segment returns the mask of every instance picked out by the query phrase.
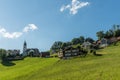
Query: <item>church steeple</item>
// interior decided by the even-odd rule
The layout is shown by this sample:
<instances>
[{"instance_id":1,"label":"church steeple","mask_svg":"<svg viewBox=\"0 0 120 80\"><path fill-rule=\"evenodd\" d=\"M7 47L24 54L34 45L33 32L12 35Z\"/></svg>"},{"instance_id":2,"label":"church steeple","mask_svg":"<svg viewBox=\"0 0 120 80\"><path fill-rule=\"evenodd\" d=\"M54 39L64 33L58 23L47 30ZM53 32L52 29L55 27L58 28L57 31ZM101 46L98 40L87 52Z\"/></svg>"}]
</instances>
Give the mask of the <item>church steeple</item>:
<instances>
[{"instance_id":1,"label":"church steeple","mask_svg":"<svg viewBox=\"0 0 120 80\"><path fill-rule=\"evenodd\" d=\"M23 49L23 54L26 54L27 46L26 40L25 42L24 40Z\"/></svg>"}]
</instances>

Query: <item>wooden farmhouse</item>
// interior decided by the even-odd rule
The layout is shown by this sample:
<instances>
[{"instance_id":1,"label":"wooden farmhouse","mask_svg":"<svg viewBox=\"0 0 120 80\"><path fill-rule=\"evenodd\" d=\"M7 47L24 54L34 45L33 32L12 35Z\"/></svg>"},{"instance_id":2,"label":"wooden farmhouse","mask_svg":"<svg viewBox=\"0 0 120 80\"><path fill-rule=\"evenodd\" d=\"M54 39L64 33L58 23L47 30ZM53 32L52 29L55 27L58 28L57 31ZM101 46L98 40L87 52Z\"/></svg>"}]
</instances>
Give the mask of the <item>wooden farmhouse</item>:
<instances>
[{"instance_id":1,"label":"wooden farmhouse","mask_svg":"<svg viewBox=\"0 0 120 80\"><path fill-rule=\"evenodd\" d=\"M87 51L84 50L79 47L78 48L68 47L64 48L66 49L60 49L59 54L58 52L58 57L61 58L74 57L74 56L85 55L87 54Z\"/></svg>"},{"instance_id":2,"label":"wooden farmhouse","mask_svg":"<svg viewBox=\"0 0 120 80\"><path fill-rule=\"evenodd\" d=\"M50 52L41 52L41 57L49 58L50 56Z\"/></svg>"}]
</instances>

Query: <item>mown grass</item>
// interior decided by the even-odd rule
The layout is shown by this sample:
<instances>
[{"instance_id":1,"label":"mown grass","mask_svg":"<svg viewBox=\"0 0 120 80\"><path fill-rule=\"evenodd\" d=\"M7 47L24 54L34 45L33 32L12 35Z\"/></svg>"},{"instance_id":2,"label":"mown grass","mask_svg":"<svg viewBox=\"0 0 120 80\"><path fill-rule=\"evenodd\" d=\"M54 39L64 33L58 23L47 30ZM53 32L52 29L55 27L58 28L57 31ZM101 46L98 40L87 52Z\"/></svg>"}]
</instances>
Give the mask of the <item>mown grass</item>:
<instances>
[{"instance_id":1,"label":"mown grass","mask_svg":"<svg viewBox=\"0 0 120 80\"><path fill-rule=\"evenodd\" d=\"M67 60L61 60L57 58L26 58L25 60L17 61L13 61L12 63L16 64L12 66L7 66L0 64L0 80L120 80L120 46L118 42L117 46L111 46L104 49L99 50L96 52L103 55L101 56L95 56L91 54L88 55L84 58L79 58L81 57L74 58Z\"/></svg>"}]
</instances>

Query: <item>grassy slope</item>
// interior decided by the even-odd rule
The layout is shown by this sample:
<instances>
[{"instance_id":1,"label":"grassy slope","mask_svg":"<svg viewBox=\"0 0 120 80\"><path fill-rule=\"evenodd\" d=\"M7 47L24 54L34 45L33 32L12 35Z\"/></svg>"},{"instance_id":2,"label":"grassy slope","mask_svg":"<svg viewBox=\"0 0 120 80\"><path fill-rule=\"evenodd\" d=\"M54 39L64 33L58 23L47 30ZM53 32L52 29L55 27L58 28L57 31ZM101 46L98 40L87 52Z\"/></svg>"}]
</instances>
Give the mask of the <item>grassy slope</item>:
<instances>
[{"instance_id":1,"label":"grassy slope","mask_svg":"<svg viewBox=\"0 0 120 80\"><path fill-rule=\"evenodd\" d=\"M14 61L13 63L17 64L13 66L2 66L4 65L0 64L0 80L119 80L120 78L120 46L111 46L102 50L100 50L97 52L103 54L103 56L94 56L89 54L84 58L75 58L68 60L60 60L57 58L49 58L45 59L37 58L26 58L25 60L21 61Z\"/></svg>"}]
</instances>

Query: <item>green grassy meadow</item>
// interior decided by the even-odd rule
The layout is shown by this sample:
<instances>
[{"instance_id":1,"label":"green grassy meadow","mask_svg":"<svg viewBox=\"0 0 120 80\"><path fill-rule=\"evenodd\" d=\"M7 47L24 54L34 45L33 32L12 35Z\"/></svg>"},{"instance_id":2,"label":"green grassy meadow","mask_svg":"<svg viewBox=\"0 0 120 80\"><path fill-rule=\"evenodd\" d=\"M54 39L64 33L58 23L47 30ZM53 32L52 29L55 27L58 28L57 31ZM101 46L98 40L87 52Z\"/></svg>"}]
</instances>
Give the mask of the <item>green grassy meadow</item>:
<instances>
[{"instance_id":1,"label":"green grassy meadow","mask_svg":"<svg viewBox=\"0 0 120 80\"><path fill-rule=\"evenodd\" d=\"M0 64L0 80L120 80L120 45L118 42L117 46L114 46L112 45L104 49L99 50L96 52L103 55L101 56L95 56L91 54L89 54L84 58L76 57L78 58L72 58L68 60L61 60L57 58L26 58L23 60L18 61L14 61L10 63L6 64Z\"/></svg>"}]
</instances>

